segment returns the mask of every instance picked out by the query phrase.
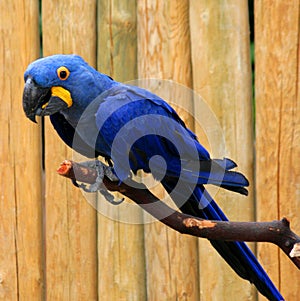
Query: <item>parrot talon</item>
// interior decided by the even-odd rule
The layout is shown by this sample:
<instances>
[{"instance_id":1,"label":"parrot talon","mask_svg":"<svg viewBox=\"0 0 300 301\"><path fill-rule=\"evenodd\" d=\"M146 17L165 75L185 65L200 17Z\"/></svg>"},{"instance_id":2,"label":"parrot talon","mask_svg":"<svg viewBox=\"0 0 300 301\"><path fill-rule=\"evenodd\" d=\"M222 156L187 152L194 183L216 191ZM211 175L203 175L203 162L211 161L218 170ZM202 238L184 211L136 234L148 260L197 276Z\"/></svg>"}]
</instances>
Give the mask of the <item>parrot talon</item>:
<instances>
[{"instance_id":1,"label":"parrot talon","mask_svg":"<svg viewBox=\"0 0 300 301\"><path fill-rule=\"evenodd\" d=\"M118 177L115 174L112 167L108 166L101 162L97 160L93 161L89 161L83 162L81 164L83 165L91 168L95 168L97 172L97 177L95 183L89 185L89 187L85 184L80 184L80 185L75 181L74 185L77 186L85 191L90 193L99 191L105 198L108 202L114 205L118 205L122 203L124 201L124 197L120 200L116 201L114 200L114 196L110 193L108 191L103 185L103 180L104 176L106 176L112 181L119 181Z\"/></svg>"},{"instance_id":2,"label":"parrot talon","mask_svg":"<svg viewBox=\"0 0 300 301\"><path fill-rule=\"evenodd\" d=\"M73 185L78 188L80 187L80 183L79 185L75 179L71 179Z\"/></svg>"}]
</instances>

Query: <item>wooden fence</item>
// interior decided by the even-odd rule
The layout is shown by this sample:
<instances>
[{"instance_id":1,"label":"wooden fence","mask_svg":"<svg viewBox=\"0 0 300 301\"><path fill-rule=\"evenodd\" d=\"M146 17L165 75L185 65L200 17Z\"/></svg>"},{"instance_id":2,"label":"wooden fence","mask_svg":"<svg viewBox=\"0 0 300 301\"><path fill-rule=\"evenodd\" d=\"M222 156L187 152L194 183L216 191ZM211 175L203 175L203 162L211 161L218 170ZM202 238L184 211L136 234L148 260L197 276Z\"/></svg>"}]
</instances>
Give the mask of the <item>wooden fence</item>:
<instances>
[{"instance_id":1,"label":"wooden fence","mask_svg":"<svg viewBox=\"0 0 300 301\"><path fill-rule=\"evenodd\" d=\"M74 155L57 136L49 122L45 121L45 140L42 139L41 123L34 125L25 118L21 104L23 84L23 73L28 63L39 57L41 49L44 56L56 53L77 53L84 57L89 63L120 81L147 78L169 79L191 88L204 98L217 118L224 134L226 149L211 149L212 153L220 153L235 160L251 182L249 198L221 191L215 197L231 220L273 220L287 216L296 232L300 233L299 144L299 75L299 14L300 0L255 0L255 132L253 116L248 14L248 2L244 0L218 1L181 0L149 1L101 0L75 1L42 0L40 13L38 0L0 1L0 73L0 293L0 300L187 300L264 300L250 284L236 276L206 241L178 234L156 221L145 225L118 222L96 211L69 181L58 176L55 171L61 161ZM288 301L298 300L300 293L299 272L279 249L271 244L261 243L257 247L257 254L263 265ZM179 98L172 101L186 108L199 120L204 117L196 100ZM183 111L183 116L201 137L201 129ZM120 217L130 214L122 206L112 209ZM143 212L137 211L138 218L143 219ZM42 168L45 157L45 174Z\"/></svg>"}]
</instances>

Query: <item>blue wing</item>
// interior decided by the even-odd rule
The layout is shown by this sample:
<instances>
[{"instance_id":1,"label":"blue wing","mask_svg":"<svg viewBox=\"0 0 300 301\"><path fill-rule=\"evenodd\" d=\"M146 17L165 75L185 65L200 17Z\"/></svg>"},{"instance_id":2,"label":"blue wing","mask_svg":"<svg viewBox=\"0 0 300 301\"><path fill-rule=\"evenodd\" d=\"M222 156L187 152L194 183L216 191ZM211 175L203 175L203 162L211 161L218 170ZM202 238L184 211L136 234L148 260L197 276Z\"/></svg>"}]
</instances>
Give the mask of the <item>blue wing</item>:
<instances>
[{"instance_id":1,"label":"blue wing","mask_svg":"<svg viewBox=\"0 0 300 301\"><path fill-rule=\"evenodd\" d=\"M131 170L135 172L140 169L151 173L158 178L162 177L162 171L161 160L150 160L155 156L162 158L166 165L166 172L168 176L179 177L186 181L201 184L211 183L211 184L236 187L248 186L246 178L239 173L230 171L224 165L229 164L229 160L220 161L211 160L208 152L198 141L195 134L187 128L175 111L164 101L156 95L140 88L122 85L112 88L108 94L103 98L96 114L96 123L102 137L111 148L110 155L122 180ZM103 143L101 140L97 145L97 150L101 149ZM151 169L148 163L151 162ZM127 162L129 157L129 164Z\"/></svg>"}]
</instances>

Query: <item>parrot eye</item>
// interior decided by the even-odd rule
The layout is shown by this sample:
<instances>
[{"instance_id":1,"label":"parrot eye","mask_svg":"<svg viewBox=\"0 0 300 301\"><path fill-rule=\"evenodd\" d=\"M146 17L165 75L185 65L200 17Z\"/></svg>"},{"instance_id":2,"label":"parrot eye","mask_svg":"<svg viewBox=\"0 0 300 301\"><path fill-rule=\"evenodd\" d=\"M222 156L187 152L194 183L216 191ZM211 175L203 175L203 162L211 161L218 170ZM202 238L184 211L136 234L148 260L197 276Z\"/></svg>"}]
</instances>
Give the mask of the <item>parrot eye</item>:
<instances>
[{"instance_id":1,"label":"parrot eye","mask_svg":"<svg viewBox=\"0 0 300 301\"><path fill-rule=\"evenodd\" d=\"M57 70L57 74L59 78L59 79L64 80L65 80L69 77L70 73L70 72L66 67L62 66L63 67L59 67Z\"/></svg>"}]
</instances>

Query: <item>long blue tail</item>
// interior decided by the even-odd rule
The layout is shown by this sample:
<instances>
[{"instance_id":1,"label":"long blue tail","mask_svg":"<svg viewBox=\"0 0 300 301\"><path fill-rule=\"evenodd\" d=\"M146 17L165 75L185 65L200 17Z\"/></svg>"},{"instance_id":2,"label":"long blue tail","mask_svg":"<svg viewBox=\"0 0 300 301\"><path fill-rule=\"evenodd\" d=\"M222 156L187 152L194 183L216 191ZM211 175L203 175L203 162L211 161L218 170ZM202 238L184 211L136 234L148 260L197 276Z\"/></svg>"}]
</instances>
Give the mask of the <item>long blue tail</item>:
<instances>
[{"instance_id":1,"label":"long blue tail","mask_svg":"<svg viewBox=\"0 0 300 301\"><path fill-rule=\"evenodd\" d=\"M284 300L280 293L274 285L252 252L244 242L233 242L210 240L211 244L240 277L249 281L255 285L259 292L272 301L277 301ZM182 205L182 201L186 194L184 191L174 193L173 189L176 185L176 180L171 178L166 177L162 182L162 184L169 193L172 192L172 198L182 212L191 215L206 219L227 221L228 220L224 214L202 185L197 185L192 194L186 202Z\"/></svg>"}]
</instances>

